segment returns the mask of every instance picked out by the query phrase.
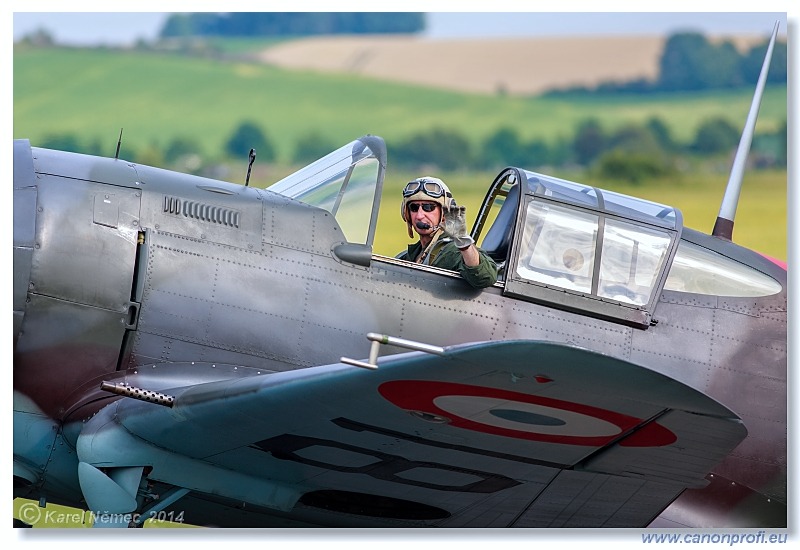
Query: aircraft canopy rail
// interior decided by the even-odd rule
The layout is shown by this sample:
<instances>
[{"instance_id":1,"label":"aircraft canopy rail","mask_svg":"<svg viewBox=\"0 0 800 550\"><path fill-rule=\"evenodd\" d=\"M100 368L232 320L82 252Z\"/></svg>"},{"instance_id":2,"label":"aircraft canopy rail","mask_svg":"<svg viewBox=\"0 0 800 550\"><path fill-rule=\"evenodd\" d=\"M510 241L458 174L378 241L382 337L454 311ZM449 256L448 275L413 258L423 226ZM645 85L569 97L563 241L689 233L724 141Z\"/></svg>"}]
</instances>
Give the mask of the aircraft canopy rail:
<instances>
[{"instance_id":1,"label":"aircraft canopy rail","mask_svg":"<svg viewBox=\"0 0 800 550\"><path fill-rule=\"evenodd\" d=\"M680 222L680 213L674 208L661 204L630 196L524 170L520 170L522 174L526 176L529 193L549 199L596 211L600 211L668 229L677 230Z\"/></svg>"},{"instance_id":2,"label":"aircraft canopy rail","mask_svg":"<svg viewBox=\"0 0 800 550\"><path fill-rule=\"evenodd\" d=\"M654 310L676 251L682 229L681 211L668 206L512 167L497 178L487 197L488 202L501 195L507 212L509 200L513 200L515 213L513 243L505 265L505 294L644 328L651 325ZM491 217L490 205L484 204L477 227ZM515 185L524 191L524 199L519 201ZM483 241L492 241L493 226ZM508 217L498 213L497 219Z\"/></svg>"}]
</instances>

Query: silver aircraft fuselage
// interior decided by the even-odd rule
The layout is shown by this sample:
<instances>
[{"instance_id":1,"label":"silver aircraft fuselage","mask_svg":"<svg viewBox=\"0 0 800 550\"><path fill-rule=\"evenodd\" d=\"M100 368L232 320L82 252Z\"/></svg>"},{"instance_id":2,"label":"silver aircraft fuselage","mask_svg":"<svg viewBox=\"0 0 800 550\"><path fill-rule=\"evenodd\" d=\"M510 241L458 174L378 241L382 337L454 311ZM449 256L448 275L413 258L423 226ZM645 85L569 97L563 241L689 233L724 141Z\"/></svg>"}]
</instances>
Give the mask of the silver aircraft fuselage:
<instances>
[{"instance_id":1,"label":"silver aircraft fuselage","mask_svg":"<svg viewBox=\"0 0 800 550\"><path fill-rule=\"evenodd\" d=\"M25 141L14 141L14 460L17 495L83 507L75 447L83 423L118 397L100 389L101 382L122 383L155 391L240 377L261 376L339 362L341 357L366 358L370 349L365 334L377 332L437 346L486 341L531 340L569 344L643 366L674 379L727 406L743 420L748 436L712 471L707 488L687 490L654 524L727 524L746 505L784 519L787 488L786 432L787 322L786 271L757 254L726 241L685 229L679 239L716 251L773 278L780 286L779 292L761 297L730 297L662 289L654 299L651 322L644 326L562 305L507 294L504 279L483 290L471 288L455 273L371 254L368 247L350 246L335 214L274 192L157 169L122 161L33 148ZM405 351L388 345L384 353Z\"/></svg>"}]
</instances>

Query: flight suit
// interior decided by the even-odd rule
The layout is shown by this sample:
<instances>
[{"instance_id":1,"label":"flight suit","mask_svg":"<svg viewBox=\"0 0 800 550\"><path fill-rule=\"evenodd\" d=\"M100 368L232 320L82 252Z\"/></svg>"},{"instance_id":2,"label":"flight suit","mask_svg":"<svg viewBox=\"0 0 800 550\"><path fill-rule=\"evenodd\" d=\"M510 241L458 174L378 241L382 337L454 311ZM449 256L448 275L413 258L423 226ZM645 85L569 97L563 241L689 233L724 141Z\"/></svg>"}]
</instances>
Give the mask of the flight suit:
<instances>
[{"instance_id":1,"label":"flight suit","mask_svg":"<svg viewBox=\"0 0 800 550\"><path fill-rule=\"evenodd\" d=\"M497 280L498 268L495 262L479 248L480 262L476 267L465 265L460 251L450 239L442 239L435 243L429 255L422 263L449 270L456 271L475 288L482 288L490 286ZM422 252L422 245L418 240L416 243L409 245L407 250L400 253L396 257L403 260L415 261Z\"/></svg>"}]
</instances>

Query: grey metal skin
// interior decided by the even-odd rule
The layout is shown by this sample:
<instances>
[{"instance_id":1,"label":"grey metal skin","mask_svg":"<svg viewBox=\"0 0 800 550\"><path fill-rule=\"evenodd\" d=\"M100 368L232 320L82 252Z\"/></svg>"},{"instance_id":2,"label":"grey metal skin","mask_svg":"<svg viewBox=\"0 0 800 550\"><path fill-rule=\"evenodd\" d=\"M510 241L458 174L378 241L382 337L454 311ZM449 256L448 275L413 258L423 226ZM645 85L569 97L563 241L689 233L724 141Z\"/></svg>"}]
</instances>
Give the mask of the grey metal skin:
<instances>
[{"instance_id":1,"label":"grey metal skin","mask_svg":"<svg viewBox=\"0 0 800 550\"><path fill-rule=\"evenodd\" d=\"M727 241L684 228L679 238L719 252L772 278L782 286L778 294L753 298L734 298L661 290L653 301L651 323L637 324L573 307L504 295L505 281L483 290L470 287L457 274L371 254L369 244L348 244L335 217L329 212L269 191L129 163L30 147L27 141L14 142L14 445L15 495L85 508L76 445L87 420L122 398L101 389L101 383L123 383L154 392L338 363L341 357L366 358L369 353L368 333L376 332L437 346L486 341L531 340L572 345L636 364L674 379L718 401L741 418L748 435L708 476L708 487L687 490L652 522L652 526L786 525L786 380L787 318L786 271L759 255ZM236 507L234 495L181 494L181 509L195 512L194 518L220 526L314 525L313 515L297 518L257 505ZM332 524L344 514L319 512L319 524ZM133 489L147 475L147 468L132 474ZM407 351L386 345L382 355ZM167 489L157 482L149 490Z\"/></svg>"}]
</instances>

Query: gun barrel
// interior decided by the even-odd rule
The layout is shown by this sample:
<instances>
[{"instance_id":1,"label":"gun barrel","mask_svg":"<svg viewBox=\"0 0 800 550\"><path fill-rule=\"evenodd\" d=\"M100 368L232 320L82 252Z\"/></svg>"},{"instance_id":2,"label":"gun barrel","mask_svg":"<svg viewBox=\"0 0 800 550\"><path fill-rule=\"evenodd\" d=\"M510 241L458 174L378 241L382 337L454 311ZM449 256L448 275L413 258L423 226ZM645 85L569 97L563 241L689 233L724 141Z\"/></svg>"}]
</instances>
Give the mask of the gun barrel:
<instances>
[{"instance_id":1,"label":"gun barrel","mask_svg":"<svg viewBox=\"0 0 800 550\"><path fill-rule=\"evenodd\" d=\"M169 407L173 406L175 399L173 396L158 392L135 387L121 383L114 384L114 383L103 381L100 386L100 389L114 394L149 402Z\"/></svg>"}]
</instances>

